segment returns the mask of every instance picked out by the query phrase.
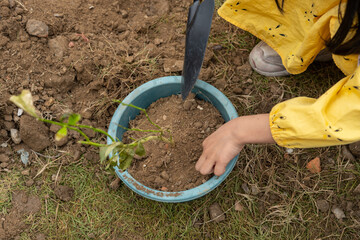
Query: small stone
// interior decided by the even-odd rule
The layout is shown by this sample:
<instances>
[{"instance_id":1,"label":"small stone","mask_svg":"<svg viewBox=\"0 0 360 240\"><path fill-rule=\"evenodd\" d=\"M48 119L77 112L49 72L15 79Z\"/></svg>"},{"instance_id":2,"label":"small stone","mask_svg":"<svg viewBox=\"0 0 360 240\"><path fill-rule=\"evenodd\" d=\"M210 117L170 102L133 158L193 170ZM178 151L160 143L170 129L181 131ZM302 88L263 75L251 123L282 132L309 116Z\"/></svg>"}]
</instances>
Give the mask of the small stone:
<instances>
[{"instance_id":1,"label":"small stone","mask_svg":"<svg viewBox=\"0 0 360 240\"><path fill-rule=\"evenodd\" d=\"M155 45L159 45L164 42L163 39L155 38L154 43Z\"/></svg>"},{"instance_id":2,"label":"small stone","mask_svg":"<svg viewBox=\"0 0 360 240\"><path fill-rule=\"evenodd\" d=\"M79 62L78 62L74 64L75 71L78 73L82 73L84 71L84 67L83 63Z\"/></svg>"},{"instance_id":3,"label":"small stone","mask_svg":"<svg viewBox=\"0 0 360 240\"><path fill-rule=\"evenodd\" d=\"M20 144L21 140L20 134L18 130L16 129L10 129L10 133L12 141L16 144Z\"/></svg>"},{"instance_id":4,"label":"small stone","mask_svg":"<svg viewBox=\"0 0 360 240\"><path fill-rule=\"evenodd\" d=\"M353 193L360 194L360 184L354 189Z\"/></svg>"},{"instance_id":5,"label":"small stone","mask_svg":"<svg viewBox=\"0 0 360 240\"><path fill-rule=\"evenodd\" d=\"M348 201L346 205L346 211L350 211L349 212L353 210L354 204L353 202L349 201Z\"/></svg>"},{"instance_id":6,"label":"small stone","mask_svg":"<svg viewBox=\"0 0 360 240\"><path fill-rule=\"evenodd\" d=\"M64 14L60 13L56 13L55 12L54 17L61 18L65 17L64 16Z\"/></svg>"},{"instance_id":7,"label":"small stone","mask_svg":"<svg viewBox=\"0 0 360 240\"><path fill-rule=\"evenodd\" d=\"M161 189L159 190L164 191L168 191L168 188L166 187L161 187Z\"/></svg>"},{"instance_id":8,"label":"small stone","mask_svg":"<svg viewBox=\"0 0 360 240\"><path fill-rule=\"evenodd\" d=\"M13 119L11 115L4 115L4 120L7 121L12 121Z\"/></svg>"},{"instance_id":9,"label":"small stone","mask_svg":"<svg viewBox=\"0 0 360 240\"><path fill-rule=\"evenodd\" d=\"M345 145L343 145L342 148L342 154L345 158L346 159L351 160L349 161L354 161L356 160L354 155L353 155L349 149L349 147Z\"/></svg>"},{"instance_id":10,"label":"small stone","mask_svg":"<svg viewBox=\"0 0 360 240\"><path fill-rule=\"evenodd\" d=\"M76 150L73 155L73 160L75 161L79 160L81 156L81 152L77 150Z\"/></svg>"},{"instance_id":11,"label":"small stone","mask_svg":"<svg viewBox=\"0 0 360 240\"><path fill-rule=\"evenodd\" d=\"M11 8L15 7L16 3L15 4L15 0L9 0L9 7Z\"/></svg>"},{"instance_id":12,"label":"small stone","mask_svg":"<svg viewBox=\"0 0 360 240\"><path fill-rule=\"evenodd\" d=\"M8 136L8 132L4 129L0 129L0 137L7 138Z\"/></svg>"},{"instance_id":13,"label":"small stone","mask_svg":"<svg viewBox=\"0 0 360 240\"><path fill-rule=\"evenodd\" d=\"M256 196L257 195L261 192L260 191L259 189L256 185L252 185L251 188L251 193Z\"/></svg>"},{"instance_id":14,"label":"small stone","mask_svg":"<svg viewBox=\"0 0 360 240\"><path fill-rule=\"evenodd\" d=\"M338 207L334 206L331 211L332 211L336 218L340 220L341 219L345 218L346 217L344 212Z\"/></svg>"},{"instance_id":15,"label":"small stone","mask_svg":"<svg viewBox=\"0 0 360 240\"><path fill-rule=\"evenodd\" d=\"M48 35L48 30L49 30L47 25L43 22L38 20L33 19L29 19L27 22L26 27L27 32L31 35L39 37L47 37Z\"/></svg>"},{"instance_id":16,"label":"small stone","mask_svg":"<svg viewBox=\"0 0 360 240\"><path fill-rule=\"evenodd\" d=\"M0 154L0 162L5 163L6 163L10 161L9 157L5 154Z\"/></svg>"},{"instance_id":17,"label":"small stone","mask_svg":"<svg viewBox=\"0 0 360 240\"><path fill-rule=\"evenodd\" d=\"M135 57L133 56L127 56L126 58L125 56L125 61L128 63L132 63L133 62Z\"/></svg>"},{"instance_id":18,"label":"small stone","mask_svg":"<svg viewBox=\"0 0 360 240\"><path fill-rule=\"evenodd\" d=\"M65 53L68 46L68 40L63 36L57 36L57 37L48 41L48 45L50 50L54 56L60 59L63 58L64 54Z\"/></svg>"},{"instance_id":19,"label":"small stone","mask_svg":"<svg viewBox=\"0 0 360 240\"><path fill-rule=\"evenodd\" d=\"M23 109L19 108L17 112L17 116L19 117L22 116L22 115L24 111Z\"/></svg>"},{"instance_id":20,"label":"small stone","mask_svg":"<svg viewBox=\"0 0 360 240\"><path fill-rule=\"evenodd\" d=\"M352 154L357 157L360 157L360 141L353 143L349 145L349 149Z\"/></svg>"},{"instance_id":21,"label":"small stone","mask_svg":"<svg viewBox=\"0 0 360 240\"><path fill-rule=\"evenodd\" d=\"M213 203L209 208L209 212L211 220L215 222L220 222L225 220L225 215L223 211L218 203Z\"/></svg>"},{"instance_id":22,"label":"small stone","mask_svg":"<svg viewBox=\"0 0 360 240\"><path fill-rule=\"evenodd\" d=\"M128 12L124 10L120 10L120 12L122 16L122 18L127 18L128 16Z\"/></svg>"},{"instance_id":23,"label":"small stone","mask_svg":"<svg viewBox=\"0 0 360 240\"><path fill-rule=\"evenodd\" d=\"M161 168L163 166L164 162L160 160L156 162L155 165L156 168Z\"/></svg>"},{"instance_id":24,"label":"small stone","mask_svg":"<svg viewBox=\"0 0 360 240\"><path fill-rule=\"evenodd\" d=\"M247 89L244 90L244 95L249 95L251 92L251 90L247 88Z\"/></svg>"},{"instance_id":25,"label":"small stone","mask_svg":"<svg viewBox=\"0 0 360 240\"><path fill-rule=\"evenodd\" d=\"M162 118L165 122L167 120L167 116L165 115L164 114Z\"/></svg>"},{"instance_id":26,"label":"small stone","mask_svg":"<svg viewBox=\"0 0 360 240\"><path fill-rule=\"evenodd\" d=\"M243 89L241 88L234 88L233 91L233 93L238 94L239 94L239 95L243 93Z\"/></svg>"},{"instance_id":27,"label":"small stone","mask_svg":"<svg viewBox=\"0 0 360 240\"><path fill-rule=\"evenodd\" d=\"M239 203L241 202L236 202L235 205L234 209L235 207L235 211L239 211L240 212L244 210L244 207Z\"/></svg>"},{"instance_id":28,"label":"small stone","mask_svg":"<svg viewBox=\"0 0 360 240\"><path fill-rule=\"evenodd\" d=\"M329 203L325 200L317 200L316 203L318 209L322 212L326 212L328 211L330 207Z\"/></svg>"},{"instance_id":29,"label":"small stone","mask_svg":"<svg viewBox=\"0 0 360 240\"><path fill-rule=\"evenodd\" d=\"M115 191L116 190L120 187L120 182L121 184L120 178L116 177L118 178L114 178L116 179L114 180L110 183L110 188Z\"/></svg>"},{"instance_id":30,"label":"small stone","mask_svg":"<svg viewBox=\"0 0 360 240\"><path fill-rule=\"evenodd\" d=\"M190 100L185 100L183 104L183 108L188 111L190 110L193 105L194 101Z\"/></svg>"},{"instance_id":31,"label":"small stone","mask_svg":"<svg viewBox=\"0 0 360 240\"><path fill-rule=\"evenodd\" d=\"M27 187L31 187L34 183L34 181L35 180L31 179L27 181L26 180L25 184Z\"/></svg>"},{"instance_id":32,"label":"small stone","mask_svg":"<svg viewBox=\"0 0 360 240\"><path fill-rule=\"evenodd\" d=\"M165 171L163 171L160 175L164 180L168 181L169 180L169 176L167 172Z\"/></svg>"},{"instance_id":33,"label":"small stone","mask_svg":"<svg viewBox=\"0 0 360 240\"><path fill-rule=\"evenodd\" d=\"M222 79L218 79L214 84L214 86L220 90L224 90L227 84L226 80L223 78Z\"/></svg>"},{"instance_id":34,"label":"small stone","mask_svg":"<svg viewBox=\"0 0 360 240\"><path fill-rule=\"evenodd\" d=\"M44 104L46 107L49 107L53 105L55 101L56 100L52 97L51 97L47 100L46 101Z\"/></svg>"},{"instance_id":35,"label":"small stone","mask_svg":"<svg viewBox=\"0 0 360 240\"><path fill-rule=\"evenodd\" d=\"M204 125L200 122L195 122L194 125L194 127L199 128L200 128Z\"/></svg>"},{"instance_id":36,"label":"small stone","mask_svg":"<svg viewBox=\"0 0 360 240\"><path fill-rule=\"evenodd\" d=\"M61 177L62 178L60 175L54 174L51 176L52 181L57 182L61 181Z\"/></svg>"},{"instance_id":37,"label":"small stone","mask_svg":"<svg viewBox=\"0 0 360 240\"><path fill-rule=\"evenodd\" d=\"M237 67L237 72L240 76L240 77L244 79L249 77L252 73L252 71L253 71L251 66L248 61L247 63L246 63L241 66Z\"/></svg>"},{"instance_id":38,"label":"small stone","mask_svg":"<svg viewBox=\"0 0 360 240\"><path fill-rule=\"evenodd\" d=\"M248 194L250 193L250 190L247 184L248 183L243 183L241 186L245 193Z\"/></svg>"},{"instance_id":39,"label":"small stone","mask_svg":"<svg viewBox=\"0 0 360 240\"><path fill-rule=\"evenodd\" d=\"M170 59L166 59L168 60L165 60L163 67L164 68L164 72L168 73L173 72L181 72L183 68L184 61L182 60Z\"/></svg>"},{"instance_id":40,"label":"small stone","mask_svg":"<svg viewBox=\"0 0 360 240\"><path fill-rule=\"evenodd\" d=\"M3 161L0 165L1 168L6 168L9 164L10 163L4 162Z\"/></svg>"},{"instance_id":41,"label":"small stone","mask_svg":"<svg viewBox=\"0 0 360 240\"><path fill-rule=\"evenodd\" d=\"M24 170L20 173L25 176L29 176L30 174L30 170L28 169Z\"/></svg>"},{"instance_id":42,"label":"small stone","mask_svg":"<svg viewBox=\"0 0 360 240\"><path fill-rule=\"evenodd\" d=\"M36 236L36 239L34 240L46 240L46 235L42 233L38 233Z\"/></svg>"},{"instance_id":43,"label":"small stone","mask_svg":"<svg viewBox=\"0 0 360 240\"><path fill-rule=\"evenodd\" d=\"M24 13L24 9L20 7L16 7L15 10L15 14L18 15L22 15Z\"/></svg>"},{"instance_id":44,"label":"small stone","mask_svg":"<svg viewBox=\"0 0 360 240\"><path fill-rule=\"evenodd\" d=\"M5 47L10 40L10 39L5 36L1 35L0 36L0 47Z\"/></svg>"}]
</instances>

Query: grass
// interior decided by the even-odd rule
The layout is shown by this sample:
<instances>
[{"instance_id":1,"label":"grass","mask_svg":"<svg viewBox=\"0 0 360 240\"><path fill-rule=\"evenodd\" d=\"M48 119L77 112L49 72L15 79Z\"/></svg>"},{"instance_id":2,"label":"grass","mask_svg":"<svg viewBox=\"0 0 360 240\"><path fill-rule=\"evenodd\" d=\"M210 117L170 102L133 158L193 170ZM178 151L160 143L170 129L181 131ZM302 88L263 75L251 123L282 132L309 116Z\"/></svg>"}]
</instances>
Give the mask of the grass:
<instances>
[{"instance_id":1,"label":"grass","mask_svg":"<svg viewBox=\"0 0 360 240\"><path fill-rule=\"evenodd\" d=\"M36 178L36 184L28 189L24 187L26 177L20 175L15 171L1 175L2 186L12 186L10 190L21 189L40 197L43 203L41 212L26 221L31 227L21 235L22 239L31 239L38 232L44 233L50 239L275 239L304 239L331 238L355 239L359 236L354 227L355 219L348 218L342 223L332 217L330 213L319 213L315 203L317 199L329 199L335 203L343 198L355 200L349 193L358 185L359 171L344 170L349 162L340 156L340 148L327 148L307 151L303 150L297 152L287 160L284 159L284 150L275 146L250 146L244 149L234 170L221 186L209 194L200 199L185 203L169 204L156 202L140 197L123 185L117 191L109 190L109 174L100 169L98 164L89 164L86 159L67 165L63 165L59 171L61 163L52 164ZM329 154L333 155L337 164L330 166L319 175L310 175L304 167L306 161L317 155L323 156ZM54 195L52 175L59 173L62 179L57 184L71 186L75 191L75 196L68 202L63 202ZM208 214L208 207L215 202L219 203L226 215L226 221L219 223L211 221ZM257 185L261 193L257 195L244 192L242 186L245 182L248 186ZM10 209L11 205L9 198L2 206L3 210ZM9 187L2 187L1 192L11 196ZM234 206L237 202L244 207L242 211L236 211ZM350 171L354 174L353 179L344 179ZM302 182L305 177L310 178L306 183ZM39 167L36 162L32 167ZM298 159L297 164L293 159ZM356 168L360 167L357 163Z\"/></svg>"},{"instance_id":2,"label":"grass","mask_svg":"<svg viewBox=\"0 0 360 240\"><path fill-rule=\"evenodd\" d=\"M25 183L29 178L20 174L22 169L14 169L8 173L4 172L0 173L0 215L4 215L11 210L11 192L15 190L24 190L39 197L43 203L41 212L26 219L30 227L21 234L21 239L33 239L37 233L43 233L50 239L241 239L360 239L358 217L346 210L347 218L341 221L336 219L330 209L323 213L317 209L317 200L324 199L330 203L330 207L339 205L344 211L348 203L358 204L358 196L352 192L360 182L360 163L347 160L341 155L341 147L297 150L289 156L283 148L276 146L264 146L248 145L241 153L235 168L226 180L215 190L202 198L186 203L169 204L156 202L140 197L123 185L115 191L109 189L109 175L98 164L90 163L85 159L66 164L43 157L32 164L31 168L39 170L46 166L41 174L35 180L35 186L25 187ZM333 64L312 64L304 74L282 78L266 78L255 73L251 75L252 83L245 83L237 73L229 58L230 54L241 49L251 50L257 39L220 20L216 24L223 27L214 31L210 39L210 43L223 45L224 51L215 52L215 61L211 63L214 73L211 83L226 76L228 87L223 91L232 100L240 115L268 111L275 104L284 100L298 96L318 97L343 76ZM140 75L151 79L159 75L159 57L149 57L145 50L140 52L143 56L131 63L124 63L124 59L115 55L112 44L107 42L105 52L111 56L112 64L98 69L98 78L116 91L108 93L112 97L102 99L102 103L94 103L94 108L107 109L107 105L111 98L118 98L141 83L134 80ZM73 198L67 202L60 201L54 194L52 176L58 174L62 177L58 184L72 187L75 191ZM216 223L210 219L208 209L214 203L219 203L226 216L226 221ZM306 162L320 155L323 171L319 174L311 174L305 169ZM240 96L233 93L232 88L237 86L244 88L251 86L251 93L247 96ZM261 193L254 194L244 191L244 186L256 186ZM235 210L235 205L242 205L241 211ZM279 91L273 94L271 85ZM66 152L63 158L72 158ZM216 1L217 7L224 1ZM103 53L94 48L97 55ZM120 75L123 81L117 81Z\"/></svg>"}]
</instances>

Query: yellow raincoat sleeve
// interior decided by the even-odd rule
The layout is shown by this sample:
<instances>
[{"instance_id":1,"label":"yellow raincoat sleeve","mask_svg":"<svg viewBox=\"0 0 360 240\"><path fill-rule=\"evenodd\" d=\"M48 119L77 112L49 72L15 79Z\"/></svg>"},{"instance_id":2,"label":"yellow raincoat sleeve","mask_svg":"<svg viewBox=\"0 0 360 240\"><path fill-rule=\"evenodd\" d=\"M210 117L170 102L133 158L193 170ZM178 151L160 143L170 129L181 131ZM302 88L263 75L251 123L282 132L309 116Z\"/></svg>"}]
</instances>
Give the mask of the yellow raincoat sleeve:
<instances>
[{"instance_id":1,"label":"yellow raincoat sleeve","mask_svg":"<svg viewBox=\"0 0 360 240\"><path fill-rule=\"evenodd\" d=\"M280 13L273 0L227 0L219 10L219 15L231 23L251 33L265 42L278 52L286 69L293 74L298 74L306 70L320 50L325 48L325 39L330 39L336 32L339 26L338 13L339 0L286 0L284 7L284 14ZM346 77L339 81L324 94L317 99L305 97L294 98L278 104L270 111L270 126L273 138L281 146L292 148L306 148L346 144L360 140L360 69L357 65L357 55L343 56L333 55L334 62L344 73ZM341 3L344 10L346 0Z\"/></svg>"},{"instance_id":2,"label":"yellow raincoat sleeve","mask_svg":"<svg viewBox=\"0 0 360 240\"><path fill-rule=\"evenodd\" d=\"M347 76L336 84L318 99L303 97L296 98L277 104L270 113L270 126L273 138L281 146L292 148L305 148L327 146L345 144L360 140L360 68L357 68L354 74Z\"/></svg>"}]
</instances>

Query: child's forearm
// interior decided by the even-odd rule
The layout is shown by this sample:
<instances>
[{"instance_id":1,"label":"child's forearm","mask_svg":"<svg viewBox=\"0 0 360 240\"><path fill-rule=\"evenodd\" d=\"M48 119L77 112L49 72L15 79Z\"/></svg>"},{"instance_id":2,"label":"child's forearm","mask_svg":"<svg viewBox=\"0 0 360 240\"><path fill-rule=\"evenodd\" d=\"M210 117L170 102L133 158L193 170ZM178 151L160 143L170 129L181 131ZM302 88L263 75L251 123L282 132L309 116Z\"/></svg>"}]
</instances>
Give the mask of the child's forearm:
<instances>
[{"instance_id":1,"label":"child's forearm","mask_svg":"<svg viewBox=\"0 0 360 240\"><path fill-rule=\"evenodd\" d=\"M260 143L258 144L271 143L275 143L270 130L269 119L269 114L260 114L256 115L243 116L231 121L235 121L234 125L236 129L234 133L239 141L240 144L253 144Z\"/></svg>"}]
</instances>

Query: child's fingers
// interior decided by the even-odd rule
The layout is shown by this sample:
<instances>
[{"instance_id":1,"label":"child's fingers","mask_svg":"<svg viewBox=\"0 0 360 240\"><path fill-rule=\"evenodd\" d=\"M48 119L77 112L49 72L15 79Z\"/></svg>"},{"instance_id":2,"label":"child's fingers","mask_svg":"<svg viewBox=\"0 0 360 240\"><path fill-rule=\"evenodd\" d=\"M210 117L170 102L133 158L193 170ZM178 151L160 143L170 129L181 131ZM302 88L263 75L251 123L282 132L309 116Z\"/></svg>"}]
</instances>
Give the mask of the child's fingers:
<instances>
[{"instance_id":1,"label":"child's fingers","mask_svg":"<svg viewBox=\"0 0 360 240\"><path fill-rule=\"evenodd\" d=\"M214 169L214 173L216 176L220 176L225 172L226 168L226 165L228 165L223 162L217 162Z\"/></svg>"}]
</instances>

